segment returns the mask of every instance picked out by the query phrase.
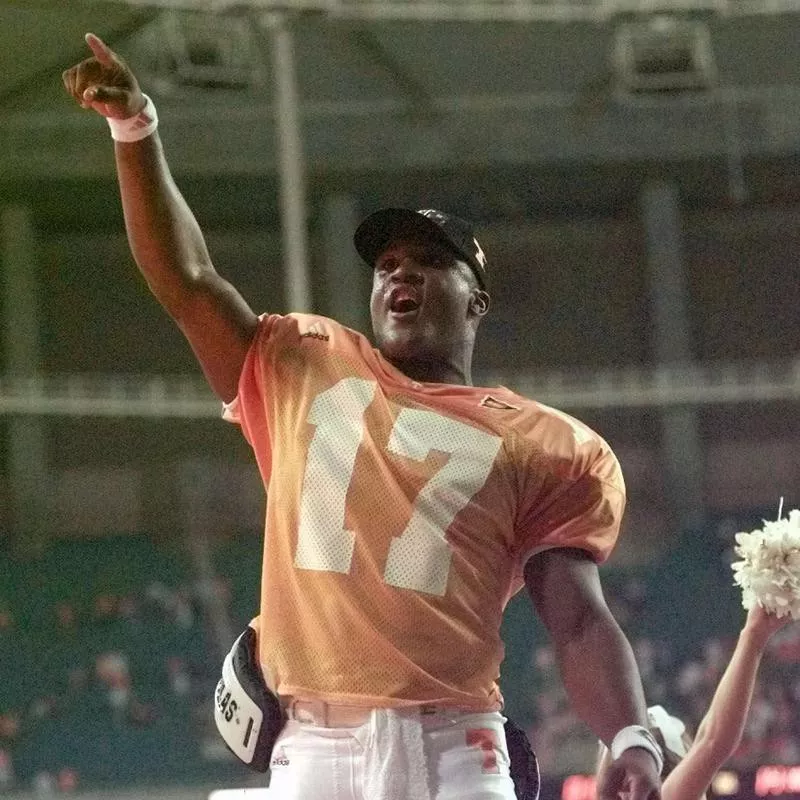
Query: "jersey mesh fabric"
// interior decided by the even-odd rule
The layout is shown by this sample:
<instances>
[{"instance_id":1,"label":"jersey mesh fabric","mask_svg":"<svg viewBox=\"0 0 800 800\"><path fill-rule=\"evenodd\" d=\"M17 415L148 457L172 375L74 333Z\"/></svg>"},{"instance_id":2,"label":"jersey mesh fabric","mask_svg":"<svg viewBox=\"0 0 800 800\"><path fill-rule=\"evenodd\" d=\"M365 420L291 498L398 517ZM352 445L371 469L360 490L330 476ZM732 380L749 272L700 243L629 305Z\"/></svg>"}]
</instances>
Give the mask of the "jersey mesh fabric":
<instances>
[{"instance_id":1,"label":"jersey mesh fabric","mask_svg":"<svg viewBox=\"0 0 800 800\"><path fill-rule=\"evenodd\" d=\"M606 558L615 544L624 505L624 486L618 462L604 440L573 418L504 389L414 383L384 360L363 336L323 317L297 314L264 316L242 372L237 398L225 408L225 418L239 423L256 457L268 493L260 613L257 625L260 661L268 684L280 694L380 707L436 702L484 711L502 706L497 680L504 649L498 633L507 600L523 585L523 564L532 554L554 547L584 548L598 563Z\"/></svg>"}]
</instances>

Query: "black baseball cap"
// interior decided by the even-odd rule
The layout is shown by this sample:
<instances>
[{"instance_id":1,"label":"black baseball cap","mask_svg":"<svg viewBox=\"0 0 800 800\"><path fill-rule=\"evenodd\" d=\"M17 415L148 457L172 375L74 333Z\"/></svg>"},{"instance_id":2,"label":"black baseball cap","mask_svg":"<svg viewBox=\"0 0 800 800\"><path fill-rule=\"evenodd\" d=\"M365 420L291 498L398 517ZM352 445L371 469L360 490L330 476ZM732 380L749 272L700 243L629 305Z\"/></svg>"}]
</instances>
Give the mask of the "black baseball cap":
<instances>
[{"instance_id":1,"label":"black baseball cap","mask_svg":"<svg viewBox=\"0 0 800 800\"><path fill-rule=\"evenodd\" d=\"M422 232L430 234L452 250L471 267L482 289L487 288L487 258L476 238L471 224L457 216L433 209L414 210L405 208L387 208L375 212L364 219L356 229L353 240L356 251L372 269L378 257L393 240L407 233Z\"/></svg>"}]
</instances>

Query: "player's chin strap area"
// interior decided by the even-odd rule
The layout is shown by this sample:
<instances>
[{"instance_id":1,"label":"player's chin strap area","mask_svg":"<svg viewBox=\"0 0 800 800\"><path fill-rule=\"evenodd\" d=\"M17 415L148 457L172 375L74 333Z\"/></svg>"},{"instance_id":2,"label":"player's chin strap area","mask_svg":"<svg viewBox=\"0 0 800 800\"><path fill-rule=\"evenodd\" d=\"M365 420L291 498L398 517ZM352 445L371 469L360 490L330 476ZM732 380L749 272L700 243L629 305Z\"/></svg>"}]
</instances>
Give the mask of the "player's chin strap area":
<instances>
[{"instance_id":1,"label":"player's chin strap area","mask_svg":"<svg viewBox=\"0 0 800 800\"><path fill-rule=\"evenodd\" d=\"M215 692L214 715L216 726L225 743L241 761L256 771L263 772L268 770L273 746L286 721L286 717L278 699L265 685L256 657L256 633L249 626L236 640L223 662L222 675Z\"/></svg>"}]
</instances>

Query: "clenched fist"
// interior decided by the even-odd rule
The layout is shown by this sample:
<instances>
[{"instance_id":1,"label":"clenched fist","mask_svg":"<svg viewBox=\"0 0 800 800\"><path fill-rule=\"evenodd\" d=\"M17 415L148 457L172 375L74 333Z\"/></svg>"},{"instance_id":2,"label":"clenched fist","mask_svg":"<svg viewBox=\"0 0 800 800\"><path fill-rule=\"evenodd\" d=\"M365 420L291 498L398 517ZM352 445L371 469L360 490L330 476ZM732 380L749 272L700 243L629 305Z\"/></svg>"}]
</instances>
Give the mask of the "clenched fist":
<instances>
[{"instance_id":1,"label":"clenched fist","mask_svg":"<svg viewBox=\"0 0 800 800\"><path fill-rule=\"evenodd\" d=\"M136 115L144 108L146 101L135 76L127 64L98 37L91 33L87 33L85 39L93 55L63 72L62 77L65 88L82 107L91 108L104 117L116 119L127 119Z\"/></svg>"}]
</instances>

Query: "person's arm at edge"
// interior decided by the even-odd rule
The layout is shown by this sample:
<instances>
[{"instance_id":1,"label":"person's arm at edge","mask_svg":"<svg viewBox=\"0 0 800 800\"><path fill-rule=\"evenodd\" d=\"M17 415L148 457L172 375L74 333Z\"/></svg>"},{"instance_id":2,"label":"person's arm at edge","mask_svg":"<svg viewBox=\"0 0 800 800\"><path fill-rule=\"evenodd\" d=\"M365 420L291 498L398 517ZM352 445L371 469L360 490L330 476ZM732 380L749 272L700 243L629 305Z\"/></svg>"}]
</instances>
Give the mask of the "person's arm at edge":
<instances>
[{"instance_id":1,"label":"person's arm at edge","mask_svg":"<svg viewBox=\"0 0 800 800\"><path fill-rule=\"evenodd\" d=\"M548 550L531 557L525 567L526 586L536 611L551 636L565 689L575 712L607 746L622 728L634 724L647 726L646 705L638 669L629 642L608 608L603 595L597 568L588 553L578 549L565 548ZM619 758L652 776L658 785L655 759L646 750L636 747L624 752Z\"/></svg>"},{"instance_id":2,"label":"person's arm at edge","mask_svg":"<svg viewBox=\"0 0 800 800\"><path fill-rule=\"evenodd\" d=\"M748 612L747 621L739 635L735 649L719 683L708 710L700 724L695 738L686 755L665 780L663 787L663 800L697 800L703 797L716 773L732 755L740 743L752 700L757 674L766 645L772 633L787 622L765 612L758 606Z\"/></svg>"}]
</instances>

